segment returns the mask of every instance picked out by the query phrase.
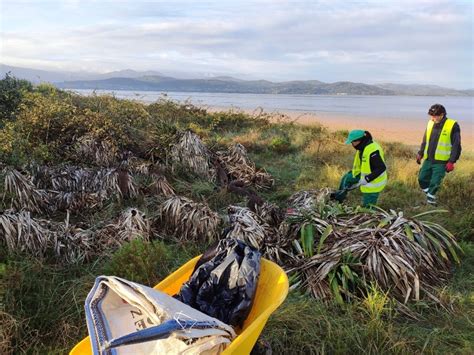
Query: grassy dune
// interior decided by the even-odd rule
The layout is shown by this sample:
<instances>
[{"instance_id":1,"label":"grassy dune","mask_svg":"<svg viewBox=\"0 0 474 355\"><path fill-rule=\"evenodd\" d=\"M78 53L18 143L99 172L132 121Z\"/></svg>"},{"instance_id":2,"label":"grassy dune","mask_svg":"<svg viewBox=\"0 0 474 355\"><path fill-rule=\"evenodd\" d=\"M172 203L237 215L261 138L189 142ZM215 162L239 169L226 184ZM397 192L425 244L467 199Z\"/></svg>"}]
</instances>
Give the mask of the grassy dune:
<instances>
[{"instance_id":1,"label":"grassy dune","mask_svg":"<svg viewBox=\"0 0 474 355\"><path fill-rule=\"evenodd\" d=\"M86 130L138 154L153 150L160 159L175 129L193 129L213 150L236 142L243 143L258 166L263 167L275 178L275 187L261 193L263 197L282 206L292 193L299 190L326 187L337 188L339 177L351 167L354 149L343 144L347 132L330 132L322 126L302 126L286 122L269 123L266 116L255 118L239 112L208 112L191 106L162 101L148 106L107 96L75 97L44 86L35 89L27 88L20 94L20 103L14 112L15 119L3 120L0 132L0 155L4 164L20 167L33 158L40 163L55 164L67 159L62 148L70 135L83 134ZM320 303L295 289L270 319L262 334L260 344L269 344L275 353L395 353L451 353L468 354L474 351L474 154L464 152L456 170L448 175L439 195L440 208L449 212L431 217L455 234L464 250L461 264L453 269L452 280L437 291L444 308L424 301L408 305L417 317L409 317L399 312L387 295L373 288L367 297L343 306ZM152 286L191 257L205 250L205 243L176 243L163 234L160 238L148 243L136 241L124 245L110 257L100 257L86 264L61 265L49 260L38 260L21 253L8 253L4 244L0 242L0 353L65 353L87 333L83 311L84 300L96 276L103 274L116 275ZM379 200L382 208L402 210L407 216L429 210L417 185L417 166L414 160L414 149L395 142L380 142L384 148L388 166L389 183ZM170 183L178 193L209 204L212 209L222 212L230 204L245 204L244 199L218 189L211 183L182 172L167 176ZM111 199L100 209L73 217L90 225L109 218L127 206L135 206L149 214L156 213L157 206L153 196L141 196L127 200ZM352 192L346 204L357 205L361 199L360 192ZM0 210L9 207L4 198L0 203ZM64 220L64 214L58 213L50 218Z\"/></svg>"}]
</instances>

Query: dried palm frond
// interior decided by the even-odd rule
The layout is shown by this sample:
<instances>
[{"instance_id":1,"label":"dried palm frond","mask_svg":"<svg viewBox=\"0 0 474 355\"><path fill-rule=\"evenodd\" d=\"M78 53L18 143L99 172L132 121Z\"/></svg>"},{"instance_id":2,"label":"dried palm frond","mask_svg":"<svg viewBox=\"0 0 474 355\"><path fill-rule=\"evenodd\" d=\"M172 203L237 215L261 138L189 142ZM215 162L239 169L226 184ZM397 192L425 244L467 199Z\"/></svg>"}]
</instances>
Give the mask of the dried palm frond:
<instances>
[{"instance_id":1,"label":"dried palm frond","mask_svg":"<svg viewBox=\"0 0 474 355\"><path fill-rule=\"evenodd\" d=\"M228 173L232 179L241 180L248 186L253 185L258 188L268 188L274 185L274 179L263 169L257 169L254 164L250 159L244 146L238 143L228 148L228 151L221 152L217 152L217 155L222 166Z\"/></svg>"},{"instance_id":2,"label":"dried palm frond","mask_svg":"<svg viewBox=\"0 0 474 355\"><path fill-rule=\"evenodd\" d=\"M150 237L150 225L149 221L142 212L135 208L129 208L121 213L119 217L114 221L99 229L84 229L77 226L70 226L68 222L55 224L50 227L54 230L54 253L57 259L67 263L76 262L89 261L100 255L105 255L114 251L127 242L137 239L148 241Z\"/></svg>"},{"instance_id":3,"label":"dried palm frond","mask_svg":"<svg viewBox=\"0 0 474 355\"><path fill-rule=\"evenodd\" d=\"M54 206L54 210L64 211L68 210L72 212L77 212L86 209L91 209L96 208L102 206L103 202L106 198L104 191L98 193L80 192L50 192L50 196L49 203Z\"/></svg>"},{"instance_id":4,"label":"dried palm frond","mask_svg":"<svg viewBox=\"0 0 474 355\"><path fill-rule=\"evenodd\" d=\"M106 180L104 178L110 174L107 173L112 171L100 171L96 174L90 169L77 168L70 166L55 172L51 179L52 188L57 191L97 191L103 189L103 185Z\"/></svg>"},{"instance_id":5,"label":"dried palm frond","mask_svg":"<svg viewBox=\"0 0 474 355\"><path fill-rule=\"evenodd\" d=\"M250 246L258 250L266 257L272 260L281 262L283 255L286 255L286 251L279 247L279 234L278 229L269 225L259 216L247 208L235 206L229 206L228 211L230 224L230 228L225 236L227 238L231 238L241 240Z\"/></svg>"},{"instance_id":6,"label":"dried palm frond","mask_svg":"<svg viewBox=\"0 0 474 355\"><path fill-rule=\"evenodd\" d=\"M319 235L322 235L330 225L328 219L347 212L341 206L333 204L327 204L326 202L331 191L330 189L324 188L317 190L304 190L293 194L289 199L287 213L284 221L279 226L279 230L283 240L287 246L291 242L296 249L296 254L301 254L303 250L298 240L301 233L304 228L309 225L315 228Z\"/></svg>"},{"instance_id":7,"label":"dried palm frond","mask_svg":"<svg viewBox=\"0 0 474 355\"><path fill-rule=\"evenodd\" d=\"M44 221L49 224L49 227L52 233L51 248L56 259L62 263L77 263L91 260L102 253L102 251L97 244L96 232L90 229L84 229L74 226L70 226L68 222L60 223L53 223L49 221Z\"/></svg>"},{"instance_id":8,"label":"dried palm frond","mask_svg":"<svg viewBox=\"0 0 474 355\"><path fill-rule=\"evenodd\" d=\"M189 170L195 174L212 182L216 181L216 171L211 159L212 154L197 135L190 131L188 131L179 134L177 142L171 147L171 157L173 169L181 166Z\"/></svg>"},{"instance_id":9,"label":"dried palm frond","mask_svg":"<svg viewBox=\"0 0 474 355\"><path fill-rule=\"evenodd\" d=\"M83 168L72 166L65 166L53 168L44 166L34 168L34 182L39 186L47 190L47 196L45 196L45 203L49 210L64 210L77 211L87 208L93 208L101 206L102 202L114 195L117 196L134 197L138 194L136 185L133 178L128 171L120 169L106 168L95 169ZM44 190L36 189L39 192Z\"/></svg>"},{"instance_id":10,"label":"dried palm frond","mask_svg":"<svg viewBox=\"0 0 474 355\"><path fill-rule=\"evenodd\" d=\"M218 214L210 209L206 204L201 203L197 203L187 198L179 196L173 196L162 203L160 208L161 222L166 231L180 240L203 240L210 241L215 239L218 233L217 229L220 222Z\"/></svg>"},{"instance_id":11,"label":"dried palm frond","mask_svg":"<svg viewBox=\"0 0 474 355\"><path fill-rule=\"evenodd\" d=\"M78 139L74 147L75 157L76 155L77 160L90 162L92 161L99 166L111 166L115 165L117 161L118 151L117 147L111 142L107 140L103 140L99 141L90 135L84 135Z\"/></svg>"},{"instance_id":12,"label":"dried palm frond","mask_svg":"<svg viewBox=\"0 0 474 355\"><path fill-rule=\"evenodd\" d=\"M138 191L132 175L126 170L120 169L100 169L97 173L93 175L93 185L99 187L99 191L106 191L107 195L109 196L118 194L133 197L137 195Z\"/></svg>"},{"instance_id":13,"label":"dried palm frond","mask_svg":"<svg viewBox=\"0 0 474 355\"><path fill-rule=\"evenodd\" d=\"M374 281L383 289L399 300L405 302L410 299L419 300L421 292L435 300L433 293L433 286L445 281L448 274L448 269L441 266L433 255L418 245L399 235L379 235L362 234L352 237L347 235L336 239L331 236L321 253L301 262L301 266L297 267L306 275L306 282L302 285L308 287L316 298L321 298L328 294L327 290L322 290L320 286L312 287L326 279L332 287L333 281L328 279L331 273L342 271L338 277L332 292L361 292L360 289L348 289L345 284L358 278L364 282L363 288L366 282ZM345 255L350 255L356 262L349 264L343 260ZM353 286L357 287L357 283Z\"/></svg>"},{"instance_id":14,"label":"dried palm frond","mask_svg":"<svg viewBox=\"0 0 474 355\"><path fill-rule=\"evenodd\" d=\"M11 210L8 210L0 213L0 243L5 244L9 252L24 252L37 257L43 257L47 250L50 237L50 233L48 229L43 228L41 224L31 217L30 212L26 211L21 211L17 213Z\"/></svg>"},{"instance_id":15,"label":"dried palm frond","mask_svg":"<svg viewBox=\"0 0 474 355\"><path fill-rule=\"evenodd\" d=\"M53 257L62 262L73 262L89 260L92 255L97 255L92 231L86 231L89 235L88 240L78 232L80 229L69 226L67 222L55 222L44 219L36 219L31 217L29 212L25 211L15 212L10 210L0 214L0 237L0 244L5 242L10 253L24 253L38 258Z\"/></svg>"},{"instance_id":16,"label":"dried palm frond","mask_svg":"<svg viewBox=\"0 0 474 355\"><path fill-rule=\"evenodd\" d=\"M327 202L329 196L331 192L331 190L327 188L316 190L305 190L294 193L288 200L288 207L296 210L313 209L318 205Z\"/></svg>"},{"instance_id":17,"label":"dried palm frond","mask_svg":"<svg viewBox=\"0 0 474 355\"><path fill-rule=\"evenodd\" d=\"M127 158L127 167L130 172L134 174L149 175L150 173L151 164L147 161L133 156L131 156Z\"/></svg>"},{"instance_id":18,"label":"dried palm frond","mask_svg":"<svg viewBox=\"0 0 474 355\"><path fill-rule=\"evenodd\" d=\"M63 240L65 241L66 249L66 256L65 261L68 263L89 262L93 260L94 257L101 255L103 251L97 248L96 243L96 233L92 230L88 229L74 228L69 233L65 233ZM57 258L61 255L57 252Z\"/></svg>"},{"instance_id":19,"label":"dried palm frond","mask_svg":"<svg viewBox=\"0 0 474 355\"><path fill-rule=\"evenodd\" d=\"M159 195L163 195L165 197L170 197L175 195L175 192L173 188L169 183L164 175L153 174L151 177L153 181L148 187L149 190Z\"/></svg>"},{"instance_id":20,"label":"dried palm frond","mask_svg":"<svg viewBox=\"0 0 474 355\"><path fill-rule=\"evenodd\" d=\"M34 176L34 181L39 187L56 191L69 192L79 191L86 192L96 192L105 191L109 194L120 193L120 187L118 181L118 170L113 168L101 168L97 169L85 168L67 165L53 168L44 166L36 169ZM133 185L133 178L129 176L128 178ZM126 175L131 175L127 171Z\"/></svg>"},{"instance_id":21,"label":"dried palm frond","mask_svg":"<svg viewBox=\"0 0 474 355\"><path fill-rule=\"evenodd\" d=\"M435 301L434 287L448 278L452 260L459 261L457 253L460 249L453 235L437 224L418 220L416 216L409 219L400 212L392 211L388 212L378 209L371 211L363 211L329 205L324 209L305 210L288 218L282 224L281 232L286 233L282 241L291 242L292 250L291 262L285 266L291 271L301 271L304 277L303 287L307 287L316 298L325 299L329 294L338 299L363 293L368 283L376 282L381 289L402 302L420 299L423 295ZM310 226L311 234L305 227Z\"/></svg>"},{"instance_id":22,"label":"dried palm frond","mask_svg":"<svg viewBox=\"0 0 474 355\"><path fill-rule=\"evenodd\" d=\"M151 234L149 221L142 212L134 208L130 208L125 211L114 221L101 228L83 228L79 226L69 224L69 213L65 222L56 222L44 219L35 219L31 217L29 212L25 211L18 212L6 211L0 214L0 244L5 244L10 253L25 253L39 258L52 257L62 263L68 263L89 261L98 256L112 252L126 242L137 239L149 240Z\"/></svg>"},{"instance_id":23,"label":"dried palm frond","mask_svg":"<svg viewBox=\"0 0 474 355\"><path fill-rule=\"evenodd\" d=\"M228 211L231 228L227 234L226 237L240 240L258 250L262 249L265 243L266 236L268 233L269 226L263 222L261 218L247 208L235 206L229 206Z\"/></svg>"},{"instance_id":24,"label":"dried palm frond","mask_svg":"<svg viewBox=\"0 0 474 355\"><path fill-rule=\"evenodd\" d=\"M22 174L18 171L14 169L10 169L5 172L5 181L4 179L5 190L13 196L12 201L14 208L21 209L23 208L35 212L39 212L46 208L49 199L48 192L41 189L37 189L33 183L31 178Z\"/></svg>"},{"instance_id":25,"label":"dried palm frond","mask_svg":"<svg viewBox=\"0 0 474 355\"><path fill-rule=\"evenodd\" d=\"M283 210L275 204L267 202L265 202L261 205L256 205L256 213L264 222L273 227L278 228L284 219L285 215Z\"/></svg>"},{"instance_id":26,"label":"dried palm frond","mask_svg":"<svg viewBox=\"0 0 474 355\"><path fill-rule=\"evenodd\" d=\"M140 239L149 240L150 234L150 224L144 213L135 208L130 208L121 213L118 219L117 224L119 232L118 231L118 236L121 241L126 242L139 238Z\"/></svg>"}]
</instances>

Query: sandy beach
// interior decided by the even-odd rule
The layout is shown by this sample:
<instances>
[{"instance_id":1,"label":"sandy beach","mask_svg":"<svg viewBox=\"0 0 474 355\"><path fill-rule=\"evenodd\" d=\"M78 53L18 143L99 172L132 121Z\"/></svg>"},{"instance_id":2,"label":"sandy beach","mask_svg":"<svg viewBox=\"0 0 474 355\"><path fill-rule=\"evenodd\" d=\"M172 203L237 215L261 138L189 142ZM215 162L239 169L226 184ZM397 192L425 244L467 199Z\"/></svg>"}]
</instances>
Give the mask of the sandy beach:
<instances>
[{"instance_id":1,"label":"sandy beach","mask_svg":"<svg viewBox=\"0 0 474 355\"><path fill-rule=\"evenodd\" d=\"M332 131L341 130L363 129L371 132L375 139L390 142L401 142L409 145L418 146L421 142L423 134L425 130L427 121L417 120L366 117L354 116L347 116L331 114L317 114L312 112L279 111L277 112L267 112L273 116L275 121L282 119L288 120L306 125L317 123L321 124ZM460 123L462 142L462 147L464 151L474 151L474 122L464 121ZM242 109L238 110L255 115L262 111L258 109L254 110ZM215 111L229 110L231 108L219 107L212 107L208 110Z\"/></svg>"}]
</instances>

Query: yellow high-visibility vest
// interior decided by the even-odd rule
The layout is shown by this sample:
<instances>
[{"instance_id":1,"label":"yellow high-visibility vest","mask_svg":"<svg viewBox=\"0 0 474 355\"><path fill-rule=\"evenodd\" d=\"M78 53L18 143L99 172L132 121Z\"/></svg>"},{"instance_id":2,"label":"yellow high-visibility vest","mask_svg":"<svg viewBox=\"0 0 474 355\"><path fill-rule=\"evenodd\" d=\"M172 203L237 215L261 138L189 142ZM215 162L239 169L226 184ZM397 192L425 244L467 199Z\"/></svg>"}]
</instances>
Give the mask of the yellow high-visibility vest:
<instances>
[{"instance_id":1,"label":"yellow high-visibility vest","mask_svg":"<svg viewBox=\"0 0 474 355\"><path fill-rule=\"evenodd\" d=\"M362 156L361 160L359 151L356 152L354 159L352 173L354 177L360 174L360 179L365 179L365 176L370 174L372 172L370 166L370 155L374 152L378 150L383 162L385 163L384 153L380 145L376 142L372 142L363 149ZM365 185L361 185L360 188L361 192L366 193L374 193L381 192L385 187L387 183L388 177L387 173L385 170L382 174L367 184Z\"/></svg>"},{"instance_id":2,"label":"yellow high-visibility vest","mask_svg":"<svg viewBox=\"0 0 474 355\"><path fill-rule=\"evenodd\" d=\"M451 134L453 127L456 122L454 119L447 118L442 128L437 145L434 158L435 160L444 161L448 161L450 157L452 145L451 140ZM426 143L424 153L424 159L428 159L428 149L431 135L434 123L431 119L427 124L426 135Z\"/></svg>"}]
</instances>

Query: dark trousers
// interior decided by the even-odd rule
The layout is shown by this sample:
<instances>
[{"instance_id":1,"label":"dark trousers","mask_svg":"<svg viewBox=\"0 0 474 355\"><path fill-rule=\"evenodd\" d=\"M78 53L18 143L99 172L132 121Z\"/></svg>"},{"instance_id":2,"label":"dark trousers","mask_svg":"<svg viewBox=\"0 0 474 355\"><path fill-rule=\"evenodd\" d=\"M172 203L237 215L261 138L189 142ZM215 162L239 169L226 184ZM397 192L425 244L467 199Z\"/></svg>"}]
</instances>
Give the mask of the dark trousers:
<instances>
[{"instance_id":1,"label":"dark trousers","mask_svg":"<svg viewBox=\"0 0 474 355\"><path fill-rule=\"evenodd\" d=\"M446 168L444 163L433 163L426 159L423 163L419 172L418 179L420 187L428 193L433 196L435 196L440 187L442 181L446 174Z\"/></svg>"}]
</instances>

